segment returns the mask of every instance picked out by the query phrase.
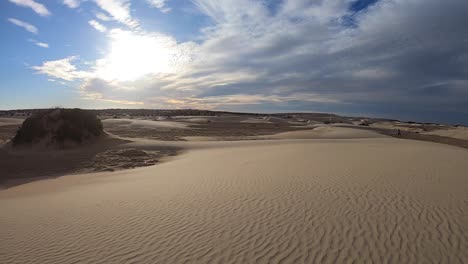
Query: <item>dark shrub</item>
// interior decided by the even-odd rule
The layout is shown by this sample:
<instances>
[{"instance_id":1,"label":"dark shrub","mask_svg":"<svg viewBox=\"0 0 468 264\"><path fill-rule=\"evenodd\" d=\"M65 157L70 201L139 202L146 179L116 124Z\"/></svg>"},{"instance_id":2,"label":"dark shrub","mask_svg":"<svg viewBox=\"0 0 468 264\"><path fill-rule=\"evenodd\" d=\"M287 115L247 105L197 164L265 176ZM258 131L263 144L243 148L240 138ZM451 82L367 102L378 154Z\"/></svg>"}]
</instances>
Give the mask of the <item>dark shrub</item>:
<instances>
[{"instance_id":1,"label":"dark shrub","mask_svg":"<svg viewBox=\"0 0 468 264\"><path fill-rule=\"evenodd\" d=\"M13 145L32 144L46 140L45 145L51 145L63 146L65 142L70 141L76 143L81 143L86 140L92 139L99 136L103 133L103 130L101 122L93 112L80 109L60 109L56 108L42 111L33 115L25 120L13 139Z\"/></svg>"}]
</instances>

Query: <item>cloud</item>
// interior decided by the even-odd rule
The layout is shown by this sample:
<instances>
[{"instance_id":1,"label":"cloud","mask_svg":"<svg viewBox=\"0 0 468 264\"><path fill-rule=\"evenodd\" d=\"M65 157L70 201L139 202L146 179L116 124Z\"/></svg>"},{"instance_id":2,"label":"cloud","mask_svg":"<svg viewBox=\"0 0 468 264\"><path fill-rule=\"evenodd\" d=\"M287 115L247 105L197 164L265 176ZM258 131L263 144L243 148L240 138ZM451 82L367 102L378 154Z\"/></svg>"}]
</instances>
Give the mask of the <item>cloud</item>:
<instances>
[{"instance_id":1,"label":"cloud","mask_svg":"<svg viewBox=\"0 0 468 264\"><path fill-rule=\"evenodd\" d=\"M103 10L107 13L115 20L132 28L137 28L139 25L138 21L132 18L130 11L130 0L94 0L95 3Z\"/></svg>"},{"instance_id":2,"label":"cloud","mask_svg":"<svg viewBox=\"0 0 468 264\"><path fill-rule=\"evenodd\" d=\"M44 5L34 1L35 0L8 0L11 2L19 6L25 7L29 7L30 8L35 12L41 16L48 16L51 14L50 12Z\"/></svg>"},{"instance_id":3,"label":"cloud","mask_svg":"<svg viewBox=\"0 0 468 264\"><path fill-rule=\"evenodd\" d=\"M63 4L69 7L70 8L75 8L79 7L81 1L79 0L63 0Z\"/></svg>"},{"instance_id":4,"label":"cloud","mask_svg":"<svg viewBox=\"0 0 468 264\"><path fill-rule=\"evenodd\" d=\"M81 94L82 94L82 98L90 100L97 100L114 103L126 105L144 105L144 102L138 101L137 100L133 101L127 99L134 97L133 92L132 94L134 88L130 87L126 87L120 84L106 81L98 78L87 78L82 84L79 89ZM118 91L126 93L126 99L122 99L121 97L114 97L109 94L113 92Z\"/></svg>"},{"instance_id":5,"label":"cloud","mask_svg":"<svg viewBox=\"0 0 468 264\"><path fill-rule=\"evenodd\" d=\"M156 32L145 32L131 27L127 30L115 30L106 34L111 44L107 54L95 61L85 82L92 78L102 80L93 84L94 88L100 85L108 88L99 91L100 99L144 102L146 106L187 107L191 106L246 109L249 105L261 109L275 109L323 111L354 113L393 114L404 117L433 116L444 111L449 115L455 111L459 116L468 113L468 98L466 85L468 81L467 18L468 2L459 0L394 0L378 1L355 12L350 7L354 1L346 0L320 1L282 1L271 7L268 1L193 0L199 14L207 17L211 22L201 30L196 42L179 42L173 37ZM127 1L117 1L122 12L107 11L113 18L122 22L133 21ZM133 87L131 93L121 87ZM354 21L350 26L349 17ZM74 70L81 71L77 65Z\"/></svg>"},{"instance_id":6,"label":"cloud","mask_svg":"<svg viewBox=\"0 0 468 264\"><path fill-rule=\"evenodd\" d=\"M97 21L95 20L91 20L87 22L89 23L89 24L97 30L101 32L106 32L107 30L107 28L103 25Z\"/></svg>"},{"instance_id":7,"label":"cloud","mask_svg":"<svg viewBox=\"0 0 468 264\"><path fill-rule=\"evenodd\" d=\"M215 24L204 30L204 40L199 49L203 63L195 70L210 69L217 73L242 70L257 75L253 81L239 79L228 85L202 89L201 96L238 94L244 92L263 94L279 93L283 96L294 93L316 94L365 109L376 104L387 105L400 105L402 109L435 107L432 95L417 88L420 84L457 79L467 79L468 53L460 40L467 39L468 33L463 27L468 21L461 11L468 7L468 2L453 0L442 3L436 0L382 1L355 15L355 28L344 25L343 18L352 14L348 1L285 1L273 11L260 2L242 1L238 6L226 1L199 0L195 2L201 12L213 20ZM468 100L452 95L452 102L459 106ZM408 97L418 100L418 104L411 104ZM459 111L468 111L467 107L458 107ZM311 103L308 107L313 110L317 104Z\"/></svg>"},{"instance_id":8,"label":"cloud","mask_svg":"<svg viewBox=\"0 0 468 264\"><path fill-rule=\"evenodd\" d=\"M28 39L28 41L29 41L40 47L45 48L49 48L49 44L35 40L36 39Z\"/></svg>"},{"instance_id":9,"label":"cloud","mask_svg":"<svg viewBox=\"0 0 468 264\"><path fill-rule=\"evenodd\" d=\"M146 0L150 5L154 7L159 9L161 12L166 13L172 10L170 9L172 8L167 7L166 2L168 1L166 0Z\"/></svg>"},{"instance_id":10,"label":"cloud","mask_svg":"<svg viewBox=\"0 0 468 264\"><path fill-rule=\"evenodd\" d=\"M112 18L101 12L97 12L99 13L96 13L96 18L98 18L100 20L104 21L108 21L112 20Z\"/></svg>"},{"instance_id":11,"label":"cloud","mask_svg":"<svg viewBox=\"0 0 468 264\"><path fill-rule=\"evenodd\" d=\"M50 61L46 61L40 66L36 66L30 67L34 70L39 73L47 75L54 78L61 79L68 81L72 81L86 78L90 76L90 72L78 70L76 66L71 63L76 60L78 56L71 56L66 58L58 60Z\"/></svg>"},{"instance_id":12,"label":"cloud","mask_svg":"<svg viewBox=\"0 0 468 264\"><path fill-rule=\"evenodd\" d=\"M147 105L158 106L163 106L167 108L186 108L209 109L214 109L219 107L228 106L260 105L265 103L278 104L283 104L296 101L302 101L324 103L337 103L337 100L321 97L320 95L310 94L292 94L287 96L256 94L236 94L232 95L213 96L199 97L181 97L177 98L171 97L155 97L148 99Z\"/></svg>"},{"instance_id":13,"label":"cloud","mask_svg":"<svg viewBox=\"0 0 468 264\"><path fill-rule=\"evenodd\" d=\"M49 45L47 43L41 42L35 42L36 45L43 48L49 48Z\"/></svg>"},{"instance_id":14,"label":"cloud","mask_svg":"<svg viewBox=\"0 0 468 264\"><path fill-rule=\"evenodd\" d=\"M160 33L135 32L118 29L113 29L108 34L110 45L108 53L105 57L96 61L95 74L100 78L113 81L116 80L124 81L133 79L155 73L172 73L181 70L191 58L193 43L187 43L179 45L174 38Z\"/></svg>"},{"instance_id":15,"label":"cloud","mask_svg":"<svg viewBox=\"0 0 468 264\"><path fill-rule=\"evenodd\" d=\"M13 24L23 28L30 32L34 34L38 34L38 28L33 25L23 21L13 18L8 18L8 21Z\"/></svg>"}]
</instances>

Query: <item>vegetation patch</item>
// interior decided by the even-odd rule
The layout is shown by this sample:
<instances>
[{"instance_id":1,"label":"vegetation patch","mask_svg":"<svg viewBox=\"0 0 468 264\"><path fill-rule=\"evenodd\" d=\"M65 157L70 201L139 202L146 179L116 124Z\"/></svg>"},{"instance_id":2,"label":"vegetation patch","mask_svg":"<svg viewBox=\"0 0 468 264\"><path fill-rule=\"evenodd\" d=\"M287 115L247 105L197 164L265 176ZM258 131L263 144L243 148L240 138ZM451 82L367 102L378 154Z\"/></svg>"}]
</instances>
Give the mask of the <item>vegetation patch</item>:
<instances>
[{"instance_id":1,"label":"vegetation patch","mask_svg":"<svg viewBox=\"0 0 468 264\"><path fill-rule=\"evenodd\" d=\"M103 128L101 122L93 112L80 109L63 109L57 108L53 109L44 110L33 115L25 120L17 132L12 141L13 146L26 145L36 145L49 146L61 148L83 144L91 141L103 135Z\"/></svg>"}]
</instances>

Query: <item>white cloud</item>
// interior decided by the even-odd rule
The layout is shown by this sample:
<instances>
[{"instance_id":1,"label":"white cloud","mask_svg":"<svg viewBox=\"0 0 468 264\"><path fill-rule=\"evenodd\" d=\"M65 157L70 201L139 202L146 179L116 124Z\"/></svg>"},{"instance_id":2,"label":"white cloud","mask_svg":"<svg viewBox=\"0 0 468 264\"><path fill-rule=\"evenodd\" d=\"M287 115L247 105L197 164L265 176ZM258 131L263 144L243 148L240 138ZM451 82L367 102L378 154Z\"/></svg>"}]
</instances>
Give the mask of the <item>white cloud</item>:
<instances>
[{"instance_id":1,"label":"white cloud","mask_svg":"<svg viewBox=\"0 0 468 264\"><path fill-rule=\"evenodd\" d=\"M281 16L286 16L305 19L314 21L320 23L325 23L329 22L334 19L338 19L349 12L348 10L349 6L352 1L348 0L333 0L317 1L298 0L294 1L285 1L281 7L279 11Z\"/></svg>"},{"instance_id":2,"label":"white cloud","mask_svg":"<svg viewBox=\"0 0 468 264\"><path fill-rule=\"evenodd\" d=\"M107 28L103 25L97 21L95 20L91 20L87 22L89 23L89 24L97 30L101 32L106 32L107 30Z\"/></svg>"},{"instance_id":3,"label":"white cloud","mask_svg":"<svg viewBox=\"0 0 468 264\"><path fill-rule=\"evenodd\" d=\"M78 56L71 56L66 58L58 60L52 61L46 61L40 66L34 66L30 68L35 69L38 73L45 74L58 79L62 79L67 81L71 81L79 79L85 79L90 76L89 72L78 70L76 66L71 63L76 60Z\"/></svg>"},{"instance_id":4,"label":"white cloud","mask_svg":"<svg viewBox=\"0 0 468 264\"><path fill-rule=\"evenodd\" d=\"M80 0L63 0L63 4L64 4L70 8L77 8L80 4Z\"/></svg>"},{"instance_id":5,"label":"white cloud","mask_svg":"<svg viewBox=\"0 0 468 264\"><path fill-rule=\"evenodd\" d=\"M148 99L148 105L162 105L168 108L186 108L207 109L211 109L226 106L234 106L251 105L267 103L280 104L295 101L301 101L325 103L337 103L336 100L313 94L292 94L288 96L256 94L234 94L232 95L209 96L199 97L155 97Z\"/></svg>"},{"instance_id":6,"label":"white cloud","mask_svg":"<svg viewBox=\"0 0 468 264\"><path fill-rule=\"evenodd\" d=\"M142 32L138 33L118 29L114 29L109 32L109 36L111 44L107 55L103 58L97 61L95 71L97 77L108 80L119 80L123 81L136 79L149 74L168 73L172 73L182 69L191 58L191 49L193 46L190 42L183 45L179 45L174 38L163 34Z\"/></svg>"},{"instance_id":7,"label":"white cloud","mask_svg":"<svg viewBox=\"0 0 468 264\"><path fill-rule=\"evenodd\" d=\"M35 42L36 45L43 48L49 48L49 45L47 43L41 42Z\"/></svg>"},{"instance_id":8,"label":"white cloud","mask_svg":"<svg viewBox=\"0 0 468 264\"><path fill-rule=\"evenodd\" d=\"M108 21L112 20L112 18L101 12L97 12L99 13L96 13L96 17L100 20L104 21Z\"/></svg>"},{"instance_id":9,"label":"white cloud","mask_svg":"<svg viewBox=\"0 0 468 264\"><path fill-rule=\"evenodd\" d=\"M44 5L34 1L35 0L8 0L11 2L15 4L20 6L27 7L31 8L33 11L42 16L47 16L51 14L50 12Z\"/></svg>"},{"instance_id":10,"label":"white cloud","mask_svg":"<svg viewBox=\"0 0 468 264\"><path fill-rule=\"evenodd\" d=\"M193 50L197 45L191 42L179 44L173 37L158 33L135 32L118 29L113 29L108 34L110 45L109 49L106 55L92 63L86 63L93 66L87 71L80 70L73 63L77 57L71 56L60 60L52 61L46 61L40 66L32 67L39 72L57 78L68 80L84 78L98 78L113 82L117 81L119 82L132 81L140 78L144 78L148 75L156 75L160 74L165 75L183 71L191 63Z\"/></svg>"},{"instance_id":11,"label":"white cloud","mask_svg":"<svg viewBox=\"0 0 468 264\"><path fill-rule=\"evenodd\" d=\"M130 0L94 0L97 5L103 10L109 14L113 19L132 28L137 28L139 25L138 21L132 18L130 11Z\"/></svg>"},{"instance_id":12,"label":"white cloud","mask_svg":"<svg viewBox=\"0 0 468 264\"><path fill-rule=\"evenodd\" d=\"M83 99L97 100L105 102L107 102L124 105L143 105L146 103L139 101L119 100L111 99L106 99L99 96L95 97L83 97Z\"/></svg>"},{"instance_id":13,"label":"white cloud","mask_svg":"<svg viewBox=\"0 0 468 264\"><path fill-rule=\"evenodd\" d=\"M219 23L236 22L241 22L245 19L261 21L267 14L267 13L262 2L256 2L249 0L240 0L236 1L224 0L193 0L194 3L202 13Z\"/></svg>"},{"instance_id":14,"label":"white cloud","mask_svg":"<svg viewBox=\"0 0 468 264\"><path fill-rule=\"evenodd\" d=\"M34 34L38 34L38 28L33 25L23 21L13 18L8 18L8 21L15 25L16 25L25 29L30 32Z\"/></svg>"},{"instance_id":15,"label":"white cloud","mask_svg":"<svg viewBox=\"0 0 468 264\"><path fill-rule=\"evenodd\" d=\"M28 39L28 41L29 41L40 47L45 48L49 48L49 44L35 40L36 39Z\"/></svg>"},{"instance_id":16,"label":"white cloud","mask_svg":"<svg viewBox=\"0 0 468 264\"><path fill-rule=\"evenodd\" d=\"M170 9L172 8L167 7L166 2L168 1L166 0L146 0L150 5L154 7L159 9L161 12L166 13L172 10Z\"/></svg>"},{"instance_id":17,"label":"white cloud","mask_svg":"<svg viewBox=\"0 0 468 264\"><path fill-rule=\"evenodd\" d=\"M79 89L83 99L96 100L126 105L144 105L144 102L136 100L129 100L132 96L133 92L133 88L131 86L130 88L115 82L110 82L97 78L87 78L82 84ZM118 95L114 96L111 94L119 94L115 92L118 91L125 93L125 99Z\"/></svg>"}]
</instances>

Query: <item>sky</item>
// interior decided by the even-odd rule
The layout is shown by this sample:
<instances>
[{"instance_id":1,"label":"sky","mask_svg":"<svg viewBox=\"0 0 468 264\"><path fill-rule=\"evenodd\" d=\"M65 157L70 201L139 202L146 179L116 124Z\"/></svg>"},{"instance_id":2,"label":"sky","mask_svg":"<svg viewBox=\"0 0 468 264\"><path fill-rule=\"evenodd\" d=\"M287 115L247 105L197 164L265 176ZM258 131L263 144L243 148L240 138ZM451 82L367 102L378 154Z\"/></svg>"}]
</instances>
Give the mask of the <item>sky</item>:
<instances>
[{"instance_id":1,"label":"sky","mask_svg":"<svg viewBox=\"0 0 468 264\"><path fill-rule=\"evenodd\" d=\"M0 0L0 110L53 107L110 108L140 108L169 109L190 108L250 112L330 112L344 115L392 118L404 120L468 125L468 0L190 0Z\"/></svg>"}]
</instances>

